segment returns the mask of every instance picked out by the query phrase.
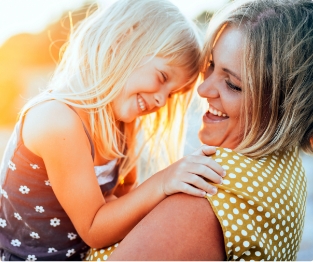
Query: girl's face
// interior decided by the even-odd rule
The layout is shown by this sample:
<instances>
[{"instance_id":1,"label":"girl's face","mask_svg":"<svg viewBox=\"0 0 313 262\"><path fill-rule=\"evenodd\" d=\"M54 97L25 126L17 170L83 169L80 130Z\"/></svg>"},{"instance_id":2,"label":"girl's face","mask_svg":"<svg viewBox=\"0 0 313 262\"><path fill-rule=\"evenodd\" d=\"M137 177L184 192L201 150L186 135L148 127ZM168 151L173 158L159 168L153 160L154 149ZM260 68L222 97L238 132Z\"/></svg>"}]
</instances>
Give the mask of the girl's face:
<instances>
[{"instance_id":1,"label":"girl's face","mask_svg":"<svg viewBox=\"0 0 313 262\"><path fill-rule=\"evenodd\" d=\"M220 146L232 149L238 146L241 141L244 128L240 112L243 101L243 93L241 79L241 58L243 42L243 34L237 29L233 27L226 27L218 38L213 50L210 64L205 75L205 80L198 88L198 92L200 96L206 98L208 103L208 111L204 114L201 128L199 132L199 138L203 143L214 146Z\"/></svg>"},{"instance_id":2,"label":"girl's face","mask_svg":"<svg viewBox=\"0 0 313 262\"><path fill-rule=\"evenodd\" d=\"M134 70L128 79L125 87L121 95L114 99L112 104L114 114L117 120L127 123L133 121L136 117L148 114L156 111L165 105L169 96L174 92L181 88L187 82L187 72L182 68L168 65L169 59L158 57L145 57L140 66Z\"/></svg>"}]
</instances>

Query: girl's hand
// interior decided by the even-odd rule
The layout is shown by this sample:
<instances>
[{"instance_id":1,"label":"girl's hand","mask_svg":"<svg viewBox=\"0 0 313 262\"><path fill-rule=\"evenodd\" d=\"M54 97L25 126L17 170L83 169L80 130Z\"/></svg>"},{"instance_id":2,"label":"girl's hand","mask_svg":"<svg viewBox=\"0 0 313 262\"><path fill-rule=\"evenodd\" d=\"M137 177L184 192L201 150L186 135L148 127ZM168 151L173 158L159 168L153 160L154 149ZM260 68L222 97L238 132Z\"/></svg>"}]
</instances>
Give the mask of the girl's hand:
<instances>
[{"instance_id":1,"label":"girl's hand","mask_svg":"<svg viewBox=\"0 0 313 262\"><path fill-rule=\"evenodd\" d=\"M204 197L207 193L212 195L217 193L217 188L204 180L205 178L217 184L222 184L223 180L222 178L227 174L220 165L208 156L213 154L216 152L216 148L211 146L203 145L200 148L190 155L186 156L164 169L157 173L162 173L163 177L162 182L163 192L167 195L171 195L175 193L182 192L195 196Z\"/></svg>"}]
</instances>

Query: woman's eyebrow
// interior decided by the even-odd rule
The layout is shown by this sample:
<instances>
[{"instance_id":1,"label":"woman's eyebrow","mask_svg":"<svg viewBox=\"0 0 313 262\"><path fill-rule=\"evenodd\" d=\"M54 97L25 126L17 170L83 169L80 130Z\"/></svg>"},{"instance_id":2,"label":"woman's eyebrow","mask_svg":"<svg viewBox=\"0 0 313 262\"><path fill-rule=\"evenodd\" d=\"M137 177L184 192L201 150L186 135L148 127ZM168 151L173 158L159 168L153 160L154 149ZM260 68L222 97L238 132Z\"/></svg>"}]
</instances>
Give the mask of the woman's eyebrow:
<instances>
[{"instance_id":1,"label":"woman's eyebrow","mask_svg":"<svg viewBox=\"0 0 313 262\"><path fill-rule=\"evenodd\" d=\"M226 68L222 68L223 71L233 76L241 82L241 79L237 74Z\"/></svg>"},{"instance_id":2,"label":"woman's eyebrow","mask_svg":"<svg viewBox=\"0 0 313 262\"><path fill-rule=\"evenodd\" d=\"M223 71L233 76L241 82L241 79L237 74L230 70L226 68L222 68ZM210 60L214 61L214 49L213 49L211 54L211 58L213 58Z\"/></svg>"}]
</instances>

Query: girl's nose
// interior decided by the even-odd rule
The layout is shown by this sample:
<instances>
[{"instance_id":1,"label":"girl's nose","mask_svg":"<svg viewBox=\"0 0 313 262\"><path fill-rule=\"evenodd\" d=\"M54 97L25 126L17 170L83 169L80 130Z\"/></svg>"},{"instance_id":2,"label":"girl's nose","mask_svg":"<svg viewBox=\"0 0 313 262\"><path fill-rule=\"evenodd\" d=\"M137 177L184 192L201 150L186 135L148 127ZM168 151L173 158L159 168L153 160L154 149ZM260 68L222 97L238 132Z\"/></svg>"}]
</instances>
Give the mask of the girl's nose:
<instances>
[{"instance_id":1,"label":"girl's nose","mask_svg":"<svg viewBox=\"0 0 313 262\"><path fill-rule=\"evenodd\" d=\"M167 97L166 95L162 93L157 93L159 94L155 94L154 99L155 97L156 105L157 107L161 107L165 106L167 100L166 97Z\"/></svg>"},{"instance_id":2,"label":"girl's nose","mask_svg":"<svg viewBox=\"0 0 313 262\"><path fill-rule=\"evenodd\" d=\"M197 90L199 95L202 97L207 98L215 98L219 97L219 92L217 87L215 86L213 76L212 78L212 74L211 76L207 77L202 84L200 84Z\"/></svg>"}]
</instances>

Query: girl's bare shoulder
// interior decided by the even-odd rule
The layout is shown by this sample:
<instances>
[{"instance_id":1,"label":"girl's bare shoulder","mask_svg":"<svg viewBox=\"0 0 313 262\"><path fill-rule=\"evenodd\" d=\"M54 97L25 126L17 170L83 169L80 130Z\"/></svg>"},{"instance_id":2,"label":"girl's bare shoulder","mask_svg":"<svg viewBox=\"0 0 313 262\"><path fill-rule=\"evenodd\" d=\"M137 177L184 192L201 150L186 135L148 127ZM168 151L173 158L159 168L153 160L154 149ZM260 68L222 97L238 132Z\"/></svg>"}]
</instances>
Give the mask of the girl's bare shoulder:
<instances>
[{"instance_id":1,"label":"girl's bare shoulder","mask_svg":"<svg viewBox=\"0 0 313 262\"><path fill-rule=\"evenodd\" d=\"M53 100L41 103L28 110L25 116L22 133L24 143L31 151L40 156L43 147L50 146L48 147L58 146L60 142L64 145L71 141L75 143L75 141L81 141L81 139L85 140L86 135L81 121L76 112L67 105L58 101Z\"/></svg>"}]
</instances>

